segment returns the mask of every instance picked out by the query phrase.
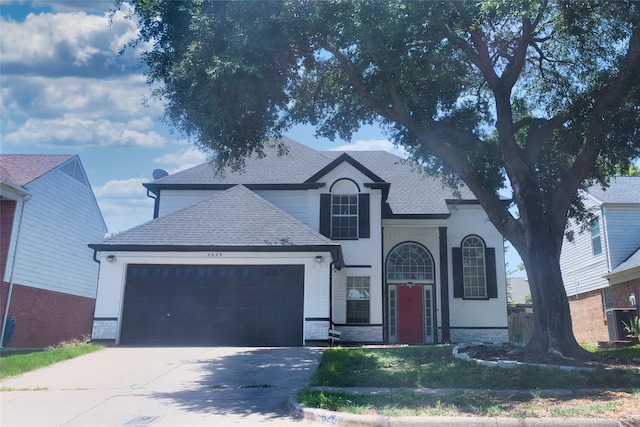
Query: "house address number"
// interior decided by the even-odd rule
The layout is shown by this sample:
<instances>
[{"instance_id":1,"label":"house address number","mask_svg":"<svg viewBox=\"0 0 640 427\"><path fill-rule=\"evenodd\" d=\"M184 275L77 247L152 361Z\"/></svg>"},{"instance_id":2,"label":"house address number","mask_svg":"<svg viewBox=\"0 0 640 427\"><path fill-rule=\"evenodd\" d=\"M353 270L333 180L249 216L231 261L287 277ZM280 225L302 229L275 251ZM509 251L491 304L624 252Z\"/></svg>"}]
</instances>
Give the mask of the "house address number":
<instances>
[{"instance_id":1,"label":"house address number","mask_svg":"<svg viewBox=\"0 0 640 427\"><path fill-rule=\"evenodd\" d=\"M219 252L208 252L207 255L207 257L213 258L222 257L223 255L223 253Z\"/></svg>"}]
</instances>

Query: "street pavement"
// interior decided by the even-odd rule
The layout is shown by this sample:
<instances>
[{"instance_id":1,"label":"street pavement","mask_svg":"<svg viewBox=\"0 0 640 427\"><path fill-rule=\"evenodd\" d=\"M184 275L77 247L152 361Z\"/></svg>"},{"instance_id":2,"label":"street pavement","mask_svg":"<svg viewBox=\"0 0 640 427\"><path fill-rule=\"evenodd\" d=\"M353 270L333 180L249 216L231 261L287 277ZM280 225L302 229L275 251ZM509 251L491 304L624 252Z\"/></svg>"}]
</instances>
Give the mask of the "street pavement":
<instances>
[{"instance_id":1,"label":"street pavement","mask_svg":"<svg viewBox=\"0 0 640 427\"><path fill-rule=\"evenodd\" d=\"M1 427L92 426L156 427L169 426L291 426L304 427L318 424L301 416L292 415L289 399L305 386L320 361L323 349L302 347L293 348L133 348L116 347L102 350L3 381L0 396L0 423Z\"/></svg>"}]
</instances>

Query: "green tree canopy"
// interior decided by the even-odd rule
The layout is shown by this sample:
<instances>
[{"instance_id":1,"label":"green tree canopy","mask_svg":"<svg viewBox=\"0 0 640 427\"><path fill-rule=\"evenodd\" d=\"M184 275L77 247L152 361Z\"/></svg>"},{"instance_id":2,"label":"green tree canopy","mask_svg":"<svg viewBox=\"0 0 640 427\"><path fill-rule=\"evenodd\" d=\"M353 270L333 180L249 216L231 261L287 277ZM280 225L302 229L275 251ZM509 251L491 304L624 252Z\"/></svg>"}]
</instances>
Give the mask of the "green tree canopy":
<instances>
[{"instance_id":1,"label":"green tree canopy","mask_svg":"<svg viewBox=\"0 0 640 427\"><path fill-rule=\"evenodd\" d=\"M121 0L116 5L131 4L141 28L139 41L150 42L152 47L143 57L149 81L160 85L154 94L165 101L167 120L204 148L213 150L219 164L242 167L244 157L257 151L296 123L314 124L319 136L347 138L362 125L377 123L395 144L403 145L416 160L451 183L462 181L472 190L495 226L519 251L528 272L535 312L535 334L528 348L578 355L580 351L572 333L568 302L560 273L559 258L567 216L585 214L576 190L596 181L606 183L608 177L640 155L640 3L633 0L546 1L528 0L433 1L266 1L254 2ZM499 190L510 187L518 215L513 215L500 199Z\"/></svg>"}]
</instances>

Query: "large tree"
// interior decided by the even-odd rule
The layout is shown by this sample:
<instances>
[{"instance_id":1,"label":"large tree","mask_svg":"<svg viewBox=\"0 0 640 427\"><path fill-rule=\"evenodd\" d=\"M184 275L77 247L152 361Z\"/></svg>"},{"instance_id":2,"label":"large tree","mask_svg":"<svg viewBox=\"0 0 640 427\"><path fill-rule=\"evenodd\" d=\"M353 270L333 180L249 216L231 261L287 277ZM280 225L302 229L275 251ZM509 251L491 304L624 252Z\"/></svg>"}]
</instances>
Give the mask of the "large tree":
<instances>
[{"instance_id":1,"label":"large tree","mask_svg":"<svg viewBox=\"0 0 640 427\"><path fill-rule=\"evenodd\" d=\"M597 1L482 0L470 1L251 1L247 2L119 0L117 6L131 5L141 30L138 42L149 42L151 47L143 56L149 81L156 84L155 94L166 102L166 119L202 147L214 151L218 164L241 168L246 155L262 152L264 146L298 122L315 125L319 136L349 138L362 124L380 124L392 141L407 148L414 159L452 184L462 181L471 189L495 226L520 254L528 273L534 307L535 331L527 351L549 351L567 356L583 355L573 335L568 301L562 281L559 259L567 217L586 218L577 190L594 182L607 183L607 177L640 156L640 3L633 0ZM498 193L509 188L516 209L510 209Z\"/></svg>"}]
</instances>

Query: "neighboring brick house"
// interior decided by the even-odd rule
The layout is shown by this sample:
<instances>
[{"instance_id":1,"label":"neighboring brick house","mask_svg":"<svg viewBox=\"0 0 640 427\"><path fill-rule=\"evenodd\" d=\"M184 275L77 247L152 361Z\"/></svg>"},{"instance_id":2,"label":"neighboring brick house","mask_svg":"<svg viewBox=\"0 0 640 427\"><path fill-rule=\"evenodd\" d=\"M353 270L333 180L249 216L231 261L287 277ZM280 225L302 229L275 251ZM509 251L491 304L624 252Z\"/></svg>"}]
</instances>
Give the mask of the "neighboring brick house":
<instances>
[{"instance_id":1,"label":"neighboring brick house","mask_svg":"<svg viewBox=\"0 0 640 427\"><path fill-rule=\"evenodd\" d=\"M637 312L640 295L640 177L616 177L611 180L610 186L604 190L598 185L591 187L584 195L586 207L594 210L596 217L590 224L580 224L570 220L567 231L573 238L571 242L565 237L560 260L564 283L569 300L574 331L577 340L582 343L594 343L611 340L610 329L607 318L607 310L620 309Z\"/></svg>"},{"instance_id":2,"label":"neighboring brick house","mask_svg":"<svg viewBox=\"0 0 640 427\"><path fill-rule=\"evenodd\" d=\"M105 236L106 226L78 155L20 155L2 154L0 158L0 238L0 314L7 327L2 329L5 344L11 347L43 347L90 334L94 309L99 265L92 258L92 252L85 244Z\"/></svg>"},{"instance_id":3,"label":"neighboring brick house","mask_svg":"<svg viewBox=\"0 0 640 427\"><path fill-rule=\"evenodd\" d=\"M342 342L393 343L438 343L452 341L504 341L508 340L507 309L503 240L471 193L463 187L458 198L436 178L425 176L416 166L384 151L321 152L287 139L289 155L279 156L270 148L265 158L248 158L245 170L217 175L207 163L144 184L155 201L154 220L89 246L98 252L101 264L93 332L93 339L133 345L277 345L298 346L327 341L330 328L340 332Z\"/></svg>"}]
</instances>

